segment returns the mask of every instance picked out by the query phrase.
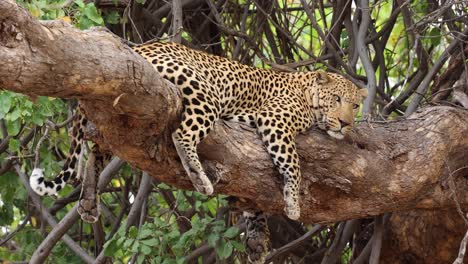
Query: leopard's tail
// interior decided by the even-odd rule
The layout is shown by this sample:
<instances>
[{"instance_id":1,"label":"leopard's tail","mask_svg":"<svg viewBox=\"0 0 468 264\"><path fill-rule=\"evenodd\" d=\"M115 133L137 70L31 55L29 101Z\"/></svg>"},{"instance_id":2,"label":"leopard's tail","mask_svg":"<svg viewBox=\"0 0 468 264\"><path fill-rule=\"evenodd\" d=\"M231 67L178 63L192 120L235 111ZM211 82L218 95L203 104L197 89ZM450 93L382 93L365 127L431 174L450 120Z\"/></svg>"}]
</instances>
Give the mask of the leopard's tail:
<instances>
[{"instance_id":1,"label":"leopard's tail","mask_svg":"<svg viewBox=\"0 0 468 264\"><path fill-rule=\"evenodd\" d=\"M33 191L42 196L45 195L56 195L65 185L69 181L77 178L77 169L78 163L83 151L84 143L84 128L86 125L87 121L84 115L78 109L73 120L71 131L71 141L69 154L61 171L55 179L49 181L45 179L42 168L34 168L29 181Z\"/></svg>"}]
</instances>

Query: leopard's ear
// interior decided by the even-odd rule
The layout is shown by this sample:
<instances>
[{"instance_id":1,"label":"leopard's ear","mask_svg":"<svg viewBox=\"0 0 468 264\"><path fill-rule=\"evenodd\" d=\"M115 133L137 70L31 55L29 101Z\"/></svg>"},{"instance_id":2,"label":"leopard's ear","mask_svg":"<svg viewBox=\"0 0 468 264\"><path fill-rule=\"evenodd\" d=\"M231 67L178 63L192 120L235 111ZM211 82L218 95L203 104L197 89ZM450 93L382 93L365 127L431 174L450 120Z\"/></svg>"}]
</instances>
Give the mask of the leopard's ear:
<instances>
[{"instance_id":1,"label":"leopard's ear","mask_svg":"<svg viewBox=\"0 0 468 264\"><path fill-rule=\"evenodd\" d=\"M359 88L358 94L360 95L362 99L365 99L368 95L368 90L364 88L360 89Z\"/></svg>"},{"instance_id":2,"label":"leopard's ear","mask_svg":"<svg viewBox=\"0 0 468 264\"><path fill-rule=\"evenodd\" d=\"M316 73L316 82L319 84L325 84L329 82L330 82L330 78L327 72L326 72L322 70L317 70Z\"/></svg>"}]
</instances>

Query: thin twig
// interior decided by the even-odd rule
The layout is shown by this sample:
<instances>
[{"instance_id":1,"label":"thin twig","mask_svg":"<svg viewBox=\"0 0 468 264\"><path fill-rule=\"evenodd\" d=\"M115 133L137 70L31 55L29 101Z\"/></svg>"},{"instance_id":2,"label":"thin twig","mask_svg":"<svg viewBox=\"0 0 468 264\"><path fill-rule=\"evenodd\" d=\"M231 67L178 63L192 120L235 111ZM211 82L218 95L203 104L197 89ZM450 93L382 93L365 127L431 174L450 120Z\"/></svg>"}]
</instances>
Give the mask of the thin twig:
<instances>
[{"instance_id":1,"label":"thin twig","mask_svg":"<svg viewBox=\"0 0 468 264\"><path fill-rule=\"evenodd\" d=\"M77 211L78 205L77 203L58 224L51 214L46 210L40 210L43 206L38 195L35 194L29 185L29 182L26 175L21 170L19 165L15 165L15 168L23 183L28 190L28 192L36 207L41 211L44 218L53 228L51 232L36 250L31 258L31 263L43 263L50 253L54 245L61 239L79 256L87 263L93 263L94 259L85 252L75 241L65 234L70 228L80 217ZM124 162L117 158L108 164L101 174L99 178L98 188L104 188L124 163Z\"/></svg>"},{"instance_id":2,"label":"thin twig","mask_svg":"<svg viewBox=\"0 0 468 264\"><path fill-rule=\"evenodd\" d=\"M286 253L291 251L300 246L311 239L313 235L323 229L323 225L316 225L306 233L297 239L294 240L285 245L278 249L270 253L266 258L266 263L271 263L269 262L273 261Z\"/></svg>"},{"instance_id":3,"label":"thin twig","mask_svg":"<svg viewBox=\"0 0 468 264\"><path fill-rule=\"evenodd\" d=\"M37 144L35 149L35 153L34 168L38 168L39 164L40 156L40 148L43 142L47 137L48 139L49 128L47 125L44 134L39 140Z\"/></svg>"},{"instance_id":4,"label":"thin twig","mask_svg":"<svg viewBox=\"0 0 468 264\"><path fill-rule=\"evenodd\" d=\"M140 183L138 192L135 198L132 206L128 214L127 218L126 229L128 230L131 226L135 225L141 212L143 207L142 206L144 202L147 198L151 191L153 186L152 183L153 178L145 172L142 173L142 178Z\"/></svg>"},{"instance_id":5,"label":"thin twig","mask_svg":"<svg viewBox=\"0 0 468 264\"><path fill-rule=\"evenodd\" d=\"M171 41L174 42L181 43L182 37L181 38L182 31L183 25L182 27L183 20L182 5L181 0L173 0L172 3L172 32L173 36L171 37Z\"/></svg>"},{"instance_id":6,"label":"thin twig","mask_svg":"<svg viewBox=\"0 0 468 264\"><path fill-rule=\"evenodd\" d=\"M418 108L419 104L426 92L429 87L430 82L432 81L434 77L440 69L444 64L445 62L451 55L456 48L458 48L459 43L468 39L468 27L461 34L460 32L461 38L454 38L448 47L444 51L443 53L434 64L418 87L406 111L405 112L405 116L408 116L414 112Z\"/></svg>"},{"instance_id":7,"label":"thin twig","mask_svg":"<svg viewBox=\"0 0 468 264\"><path fill-rule=\"evenodd\" d=\"M466 249L468 242L468 228L460 244L460 248L459 251L458 256L454 262L452 263L455 264L463 264L464 262L464 258L466 250ZM468 214L467 213L466 218L468 218Z\"/></svg>"},{"instance_id":8,"label":"thin twig","mask_svg":"<svg viewBox=\"0 0 468 264\"><path fill-rule=\"evenodd\" d=\"M30 217L30 213L29 210L23 221L21 221L21 224L17 226L17 228L13 231L5 236L0 242L0 247L2 246L12 238L14 237L16 233L26 226L27 222L28 223Z\"/></svg>"},{"instance_id":9,"label":"thin twig","mask_svg":"<svg viewBox=\"0 0 468 264\"><path fill-rule=\"evenodd\" d=\"M37 209L41 212L42 216L53 229L53 230L37 249L31 258L30 263L43 263L51 250L46 249L52 246L61 238L69 248L86 263L91 263L95 260L90 256L71 238L67 235L65 233L73 223L79 219L79 215L76 211L77 205L63 218L60 227L54 218L47 210L43 210L43 206L39 196L31 189L28 178L21 170L21 165L14 165L16 171L27 190L30 198Z\"/></svg>"},{"instance_id":10,"label":"thin twig","mask_svg":"<svg viewBox=\"0 0 468 264\"><path fill-rule=\"evenodd\" d=\"M382 245L383 231L384 233L383 227L384 229L383 220L383 215L382 215L375 217L374 224L374 231L371 255L370 254L369 264L378 264L379 262L380 254Z\"/></svg>"}]
</instances>

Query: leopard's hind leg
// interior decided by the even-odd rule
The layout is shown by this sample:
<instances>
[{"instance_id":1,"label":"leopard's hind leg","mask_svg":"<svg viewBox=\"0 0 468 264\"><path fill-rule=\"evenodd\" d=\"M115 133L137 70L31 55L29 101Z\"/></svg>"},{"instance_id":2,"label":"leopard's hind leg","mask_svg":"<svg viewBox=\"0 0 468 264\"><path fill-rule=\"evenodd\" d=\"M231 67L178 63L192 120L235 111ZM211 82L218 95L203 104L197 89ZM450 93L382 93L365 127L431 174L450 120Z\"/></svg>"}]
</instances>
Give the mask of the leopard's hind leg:
<instances>
[{"instance_id":1,"label":"leopard's hind leg","mask_svg":"<svg viewBox=\"0 0 468 264\"><path fill-rule=\"evenodd\" d=\"M110 161L112 157L111 155L100 152L98 145L95 144L92 149L91 153L89 154L88 159L86 166L86 171L83 178L82 183L82 188L79 200L79 204L77 210L81 217L83 221L90 223L95 223L98 219L100 214L99 207L100 199L98 186L97 186L100 173Z\"/></svg>"},{"instance_id":2,"label":"leopard's hind leg","mask_svg":"<svg viewBox=\"0 0 468 264\"><path fill-rule=\"evenodd\" d=\"M206 174L202 166L197 153L197 144L205 138L213 127L217 119L218 112L213 104L205 104L203 105L190 103L185 105L184 111L182 115L182 121L180 126L172 135L174 144L183 166L197 191L210 196L213 192L213 186Z\"/></svg>"},{"instance_id":3,"label":"leopard's hind leg","mask_svg":"<svg viewBox=\"0 0 468 264\"><path fill-rule=\"evenodd\" d=\"M260 211L254 212L248 212L244 211L243 213L246 223L246 242L245 242L248 259L250 263L261 264L265 263L266 257L271 249L270 238L270 234L267 223L267 218L265 214Z\"/></svg>"}]
</instances>

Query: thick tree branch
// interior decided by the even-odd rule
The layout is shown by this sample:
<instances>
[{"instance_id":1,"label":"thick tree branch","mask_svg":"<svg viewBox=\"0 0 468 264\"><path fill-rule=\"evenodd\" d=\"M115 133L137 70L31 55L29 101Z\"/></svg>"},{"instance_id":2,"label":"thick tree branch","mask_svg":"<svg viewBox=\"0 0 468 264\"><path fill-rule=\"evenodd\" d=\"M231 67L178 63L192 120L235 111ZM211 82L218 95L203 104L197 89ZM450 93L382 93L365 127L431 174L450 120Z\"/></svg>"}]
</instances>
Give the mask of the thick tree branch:
<instances>
[{"instance_id":1,"label":"thick tree branch","mask_svg":"<svg viewBox=\"0 0 468 264\"><path fill-rule=\"evenodd\" d=\"M116 155L160 180L179 188L193 189L179 161L170 139L173 127L178 125L178 113L180 109L180 96L177 90L163 81L146 61L133 53L116 38L105 31L80 31L60 22L37 22L11 0L0 1L0 59L3 63L0 69L0 87L32 96L41 95L79 98L87 115L99 132L91 135L92 139L111 150ZM454 170L468 165L465 156L468 150L468 113L464 110L446 107L427 108L400 122L362 124L344 141L333 140L317 130L298 136L297 141L303 176L301 208L301 220L305 222L335 222L346 219L377 215L391 211L419 208L432 209L454 206L449 192L445 187L449 173L445 165L449 164ZM210 177L219 179L215 192L237 196L253 202L247 206L256 206L267 212L282 213L284 207L281 188L282 181L254 130L236 124L220 122L199 148L203 164ZM468 170L459 170L454 177L462 195L462 207L468 204L466 176Z\"/></svg>"}]
</instances>

